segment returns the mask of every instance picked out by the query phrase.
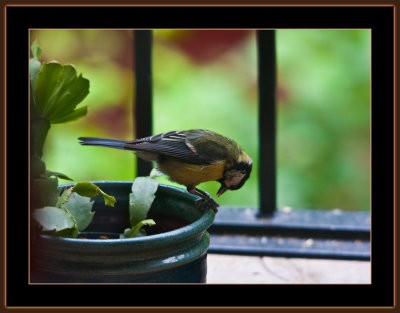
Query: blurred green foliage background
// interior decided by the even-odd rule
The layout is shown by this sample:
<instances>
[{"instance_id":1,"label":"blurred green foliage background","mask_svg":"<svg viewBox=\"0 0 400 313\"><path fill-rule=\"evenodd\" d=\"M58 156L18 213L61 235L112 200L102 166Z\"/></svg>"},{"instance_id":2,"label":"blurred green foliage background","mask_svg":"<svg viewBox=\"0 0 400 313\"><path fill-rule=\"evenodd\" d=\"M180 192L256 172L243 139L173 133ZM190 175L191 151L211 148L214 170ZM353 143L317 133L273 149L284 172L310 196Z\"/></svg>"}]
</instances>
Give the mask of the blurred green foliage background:
<instances>
[{"instance_id":1,"label":"blurred green foliage background","mask_svg":"<svg viewBox=\"0 0 400 313\"><path fill-rule=\"evenodd\" d=\"M277 161L278 207L359 210L370 210L370 30L277 30L276 39L277 45L278 79ZM237 141L253 157L254 165L250 179L241 190L226 193L217 201L222 205L240 207L256 207L258 203L258 145L256 37L254 30L155 30L153 48L153 114L154 134L171 130L205 128L221 133ZM81 105L89 105L88 116L75 122L51 126L43 156L48 169L65 173L76 181L101 180L133 180L135 176L135 155L125 151L96 147L83 147L78 144L78 136L94 136L134 140L134 95L133 32L129 30L32 30L30 36L32 43L36 38L43 49L42 61L56 60L65 64L72 63L82 75L90 80L90 93ZM211 182L198 186L215 196L219 183ZM163 177L160 182L175 185Z\"/></svg>"}]
</instances>

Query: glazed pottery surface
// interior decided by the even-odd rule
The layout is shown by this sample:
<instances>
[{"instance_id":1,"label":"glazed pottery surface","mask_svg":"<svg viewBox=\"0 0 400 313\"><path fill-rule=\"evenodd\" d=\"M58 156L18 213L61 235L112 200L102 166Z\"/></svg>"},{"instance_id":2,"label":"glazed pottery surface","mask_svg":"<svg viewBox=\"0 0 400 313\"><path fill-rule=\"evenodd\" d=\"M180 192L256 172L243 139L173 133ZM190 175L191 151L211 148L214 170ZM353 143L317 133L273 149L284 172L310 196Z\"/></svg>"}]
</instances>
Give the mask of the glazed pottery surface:
<instances>
[{"instance_id":1,"label":"glazed pottery surface","mask_svg":"<svg viewBox=\"0 0 400 313\"><path fill-rule=\"evenodd\" d=\"M157 216L166 217L171 221L177 220L176 225L168 226L171 230L161 233L140 237L124 239L119 239L119 235L129 226L129 194L131 190L132 182L110 181L95 181L94 183L107 193L114 196L117 200L115 207L105 207L102 197L96 197L93 208L95 215L91 225L77 238L65 238L42 235L32 242L31 265L31 282L74 283L204 283L206 279L206 265L207 251L210 241L209 235L206 231L211 225L214 219L214 212L206 206L203 200L189 193L182 189L164 185L160 185L157 191L155 200L149 213L154 216L157 224Z\"/></svg>"}]
</instances>

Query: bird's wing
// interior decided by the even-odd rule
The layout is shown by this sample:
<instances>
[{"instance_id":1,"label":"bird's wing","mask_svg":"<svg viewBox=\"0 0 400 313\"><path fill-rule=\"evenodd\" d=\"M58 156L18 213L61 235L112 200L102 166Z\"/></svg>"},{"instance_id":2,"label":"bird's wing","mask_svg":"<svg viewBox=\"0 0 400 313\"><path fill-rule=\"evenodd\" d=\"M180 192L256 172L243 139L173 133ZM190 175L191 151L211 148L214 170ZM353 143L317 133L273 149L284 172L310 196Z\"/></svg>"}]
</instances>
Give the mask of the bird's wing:
<instances>
[{"instance_id":1,"label":"bird's wing","mask_svg":"<svg viewBox=\"0 0 400 313\"><path fill-rule=\"evenodd\" d=\"M156 135L143 138L128 142L124 148L139 151L143 151L156 153L164 156L171 157L190 164L211 164L224 159L226 156L225 149L216 142L210 139L214 138L209 132L205 132L201 130L195 130L191 131L173 131Z\"/></svg>"}]
</instances>

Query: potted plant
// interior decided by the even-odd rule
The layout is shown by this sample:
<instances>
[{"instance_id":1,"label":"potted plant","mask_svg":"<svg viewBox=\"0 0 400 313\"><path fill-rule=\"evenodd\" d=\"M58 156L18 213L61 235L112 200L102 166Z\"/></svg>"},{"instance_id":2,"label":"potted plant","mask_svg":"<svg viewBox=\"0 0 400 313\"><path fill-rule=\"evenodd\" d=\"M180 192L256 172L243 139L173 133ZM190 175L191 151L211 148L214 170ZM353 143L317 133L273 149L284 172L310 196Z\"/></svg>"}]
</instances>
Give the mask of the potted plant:
<instances>
[{"instance_id":1,"label":"potted plant","mask_svg":"<svg viewBox=\"0 0 400 313\"><path fill-rule=\"evenodd\" d=\"M89 81L81 76L77 76L75 68L71 65L65 65L55 62L40 64L41 49L35 42L31 48L33 57L30 61L31 141L31 256L30 278L32 283L198 283L206 281L206 260L210 237L206 231L214 219L214 212L204 200L181 189L159 184L155 177L139 177L133 182L109 181L83 182L58 187L58 178L71 179L64 174L47 170L42 158L44 143L51 124L68 122L87 115L87 107L75 108L89 93Z\"/></svg>"}]
</instances>

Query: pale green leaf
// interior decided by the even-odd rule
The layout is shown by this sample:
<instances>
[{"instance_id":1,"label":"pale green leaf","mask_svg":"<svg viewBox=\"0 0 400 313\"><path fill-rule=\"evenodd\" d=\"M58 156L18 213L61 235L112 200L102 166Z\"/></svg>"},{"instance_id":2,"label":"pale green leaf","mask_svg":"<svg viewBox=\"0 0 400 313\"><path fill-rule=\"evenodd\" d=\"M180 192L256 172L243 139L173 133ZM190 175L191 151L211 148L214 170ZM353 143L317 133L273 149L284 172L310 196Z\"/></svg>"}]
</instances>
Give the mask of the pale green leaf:
<instances>
[{"instance_id":1,"label":"pale green leaf","mask_svg":"<svg viewBox=\"0 0 400 313\"><path fill-rule=\"evenodd\" d=\"M33 213L33 217L40 225L43 231L53 231L57 232L62 230L74 228L75 224L73 220L69 214L65 210L55 207L48 206L43 208L34 210Z\"/></svg>"},{"instance_id":2,"label":"pale green leaf","mask_svg":"<svg viewBox=\"0 0 400 313\"><path fill-rule=\"evenodd\" d=\"M155 198L155 194L158 188L158 181L152 178L148 177L137 177L132 185L132 193L130 193L129 204L129 208L130 222L133 227L142 221L146 219L148 213Z\"/></svg>"},{"instance_id":3,"label":"pale green leaf","mask_svg":"<svg viewBox=\"0 0 400 313\"><path fill-rule=\"evenodd\" d=\"M149 176L152 178L161 177L161 176L165 176L166 175L157 168L153 168L151 171Z\"/></svg>"},{"instance_id":4,"label":"pale green leaf","mask_svg":"<svg viewBox=\"0 0 400 313\"><path fill-rule=\"evenodd\" d=\"M42 52L42 49L37 42L37 40L36 40L32 43L31 47L31 51L33 56L36 60L40 60Z\"/></svg>"},{"instance_id":5,"label":"pale green leaf","mask_svg":"<svg viewBox=\"0 0 400 313\"><path fill-rule=\"evenodd\" d=\"M65 188L61 195L59 197L57 202L56 207L61 208L61 205L65 203L68 199L72 193L73 192L72 187L68 187L70 188Z\"/></svg>"},{"instance_id":6,"label":"pale green leaf","mask_svg":"<svg viewBox=\"0 0 400 313\"><path fill-rule=\"evenodd\" d=\"M141 230L142 227L145 226L152 226L156 224L154 220L152 219L145 219L147 220L143 220L136 224L134 227L125 229L124 233L120 235L120 238L126 238L139 237L144 235Z\"/></svg>"},{"instance_id":7,"label":"pale green leaf","mask_svg":"<svg viewBox=\"0 0 400 313\"><path fill-rule=\"evenodd\" d=\"M87 228L91 222L94 216L94 212L92 212L93 202L87 197L81 196L73 191L61 205L61 209L62 208L66 209L72 216L80 232Z\"/></svg>"}]
</instances>

